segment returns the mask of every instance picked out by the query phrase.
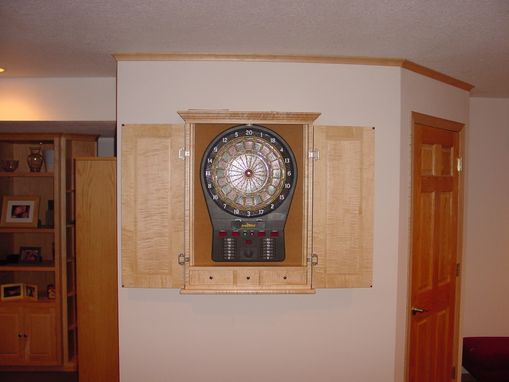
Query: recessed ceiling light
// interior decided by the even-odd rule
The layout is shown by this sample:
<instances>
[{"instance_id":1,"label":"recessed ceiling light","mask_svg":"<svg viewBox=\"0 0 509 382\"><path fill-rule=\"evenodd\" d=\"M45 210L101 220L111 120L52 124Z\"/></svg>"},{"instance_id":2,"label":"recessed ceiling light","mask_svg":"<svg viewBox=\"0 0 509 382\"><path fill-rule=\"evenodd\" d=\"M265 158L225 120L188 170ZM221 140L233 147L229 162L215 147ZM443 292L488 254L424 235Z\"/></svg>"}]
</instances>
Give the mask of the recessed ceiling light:
<instances>
[{"instance_id":1,"label":"recessed ceiling light","mask_svg":"<svg viewBox=\"0 0 509 382\"><path fill-rule=\"evenodd\" d=\"M0 73L5 72L5 69L1 67L0 68Z\"/></svg>"}]
</instances>

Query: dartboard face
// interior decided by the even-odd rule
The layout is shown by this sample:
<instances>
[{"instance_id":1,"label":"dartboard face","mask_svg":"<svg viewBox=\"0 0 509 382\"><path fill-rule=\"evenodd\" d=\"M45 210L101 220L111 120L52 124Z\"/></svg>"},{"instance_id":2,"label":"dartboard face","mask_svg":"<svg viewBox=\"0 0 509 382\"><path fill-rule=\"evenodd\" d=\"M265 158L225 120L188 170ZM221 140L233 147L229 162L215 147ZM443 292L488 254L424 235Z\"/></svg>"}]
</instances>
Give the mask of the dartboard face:
<instances>
[{"instance_id":1,"label":"dartboard face","mask_svg":"<svg viewBox=\"0 0 509 382\"><path fill-rule=\"evenodd\" d=\"M276 210L293 192L296 182L296 167L294 155L286 142L274 132L261 126L253 125L240 125L227 130L214 139L205 152L201 165L203 189L219 208L235 216L250 217L262 216Z\"/></svg>"}]
</instances>

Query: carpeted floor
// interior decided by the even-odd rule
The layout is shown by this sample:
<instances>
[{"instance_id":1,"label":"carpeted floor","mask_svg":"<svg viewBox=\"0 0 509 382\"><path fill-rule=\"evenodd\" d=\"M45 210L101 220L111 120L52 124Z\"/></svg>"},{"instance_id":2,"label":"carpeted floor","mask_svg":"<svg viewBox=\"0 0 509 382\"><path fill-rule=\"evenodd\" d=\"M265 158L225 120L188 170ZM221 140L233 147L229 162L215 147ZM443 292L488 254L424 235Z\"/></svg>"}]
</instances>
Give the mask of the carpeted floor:
<instances>
[{"instance_id":1,"label":"carpeted floor","mask_svg":"<svg viewBox=\"0 0 509 382\"><path fill-rule=\"evenodd\" d=\"M466 373L462 374L461 382L476 382L476 378L475 380L470 374Z\"/></svg>"},{"instance_id":2,"label":"carpeted floor","mask_svg":"<svg viewBox=\"0 0 509 382\"><path fill-rule=\"evenodd\" d=\"M77 373L69 372L0 372L0 381L3 382L78 382Z\"/></svg>"}]
</instances>

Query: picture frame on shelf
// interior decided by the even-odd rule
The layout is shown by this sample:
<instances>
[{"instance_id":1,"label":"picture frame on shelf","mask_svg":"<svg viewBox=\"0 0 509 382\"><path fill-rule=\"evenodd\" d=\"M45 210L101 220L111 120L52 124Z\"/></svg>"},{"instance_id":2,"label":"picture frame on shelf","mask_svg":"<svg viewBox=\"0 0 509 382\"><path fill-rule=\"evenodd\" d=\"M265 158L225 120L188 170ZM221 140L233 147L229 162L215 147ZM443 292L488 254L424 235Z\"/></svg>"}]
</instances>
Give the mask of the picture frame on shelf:
<instances>
[{"instance_id":1,"label":"picture frame on shelf","mask_svg":"<svg viewBox=\"0 0 509 382\"><path fill-rule=\"evenodd\" d=\"M28 284L24 284L23 297L24 299L29 300L34 300L34 301L38 300L38 288L36 285Z\"/></svg>"},{"instance_id":2,"label":"picture frame on shelf","mask_svg":"<svg viewBox=\"0 0 509 382\"><path fill-rule=\"evenodd\" d=\"M16 283L14 284L5 284L1 285L0 290L1 288L0 295L0 300L5 301L19 300L23 299L24 291L23 284L21 283Z\"/></svg>"},{"instance_id":3,"label":"picture frame on shelf","mask_svg":"<svg viewBox=\"0 0 509 382\"><path fill-rule=\"evenodd\" d=\"M6 227L18 228L27 227L32 227L34 228L38 226L39 198L40 197L28 195L26 196L3 196L2 203L2 212L0 220L0 227Z\"/></svg>"},{"instance_id":4,"label":"picture frame on shelf","mask_svg":"<svg viewBox=\"0 0 509 382\"><path fill-rule=\"evenodd\" d=\"M38 289L37 285L20 283L14 283L10 284L5 284L1 285L0 300L2 301L25 300L31 300L35 301L38 300Z\"/></svg>"},{"instance_id":5,"label":"picture frame on shelf","mask_svg":"<svg viewBox=\"0 0 509 382\"><path fill-rule=\"evenodd\" d=\"M42 261L42 251L41 247L20 247L20 251L19 262L21 264L30 264L41 263Z\"/></svg>"}]
</instances>

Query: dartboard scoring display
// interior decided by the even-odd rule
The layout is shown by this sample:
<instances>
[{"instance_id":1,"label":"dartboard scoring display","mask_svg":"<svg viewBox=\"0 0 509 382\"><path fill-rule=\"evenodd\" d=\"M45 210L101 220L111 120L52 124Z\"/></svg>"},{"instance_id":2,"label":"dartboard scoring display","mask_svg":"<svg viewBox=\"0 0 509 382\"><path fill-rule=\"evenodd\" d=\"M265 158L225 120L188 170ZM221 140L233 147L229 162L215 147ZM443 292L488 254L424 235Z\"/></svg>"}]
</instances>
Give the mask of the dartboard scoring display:
<instances>
[{"instance_id":1,"label":"dartboard scoring display","mask_svg":"<svg viewBox=\"0 0 509 382\"><path fill-rule=\"evenodd\" d=\"M240 125L226 130L214 139L207 148L201 162L201 180L203 190L214 229L213 248L212 258L216 261L261 261L282 260L284 256L284 225L295 187L297 178L295 158L289 146L279 135L265 127L256 125Z\"/></svg>"}]
</instances>

